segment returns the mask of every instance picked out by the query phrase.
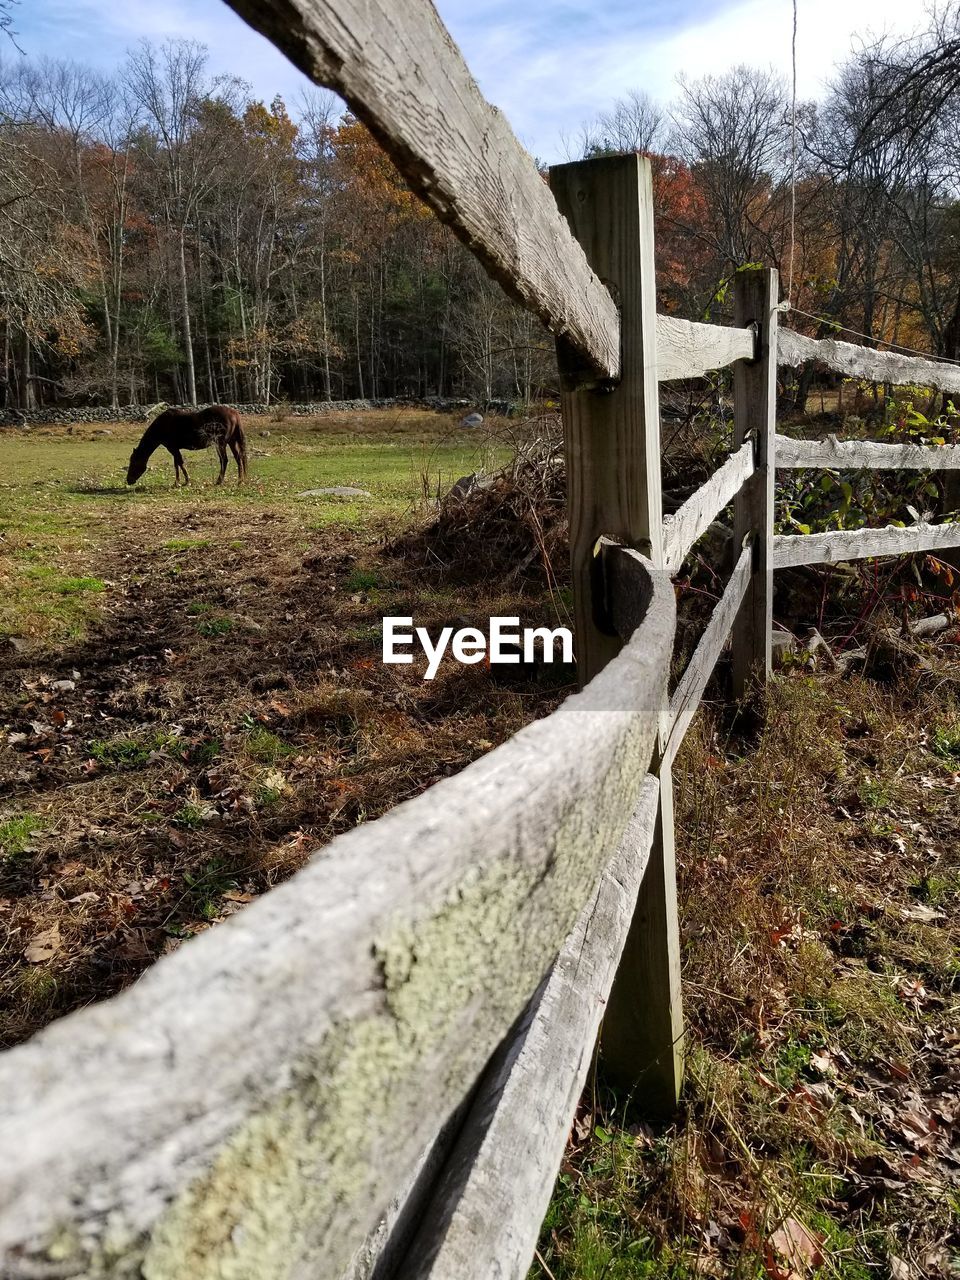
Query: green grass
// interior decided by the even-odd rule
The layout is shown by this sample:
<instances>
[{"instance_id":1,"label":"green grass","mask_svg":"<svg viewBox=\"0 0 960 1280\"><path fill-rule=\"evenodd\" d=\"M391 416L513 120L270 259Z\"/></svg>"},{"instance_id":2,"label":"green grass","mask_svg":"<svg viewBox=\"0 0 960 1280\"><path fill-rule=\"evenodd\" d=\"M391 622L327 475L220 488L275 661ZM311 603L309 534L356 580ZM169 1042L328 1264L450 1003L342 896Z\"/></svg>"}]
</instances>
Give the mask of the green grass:
<instances>
[{"instance_id":1,"label":"green grass","mask_svg":"<svg viewBox=\"0 0 960 1280\"><path fill-rule=\"evenodd\" d=\"M199 804L188 802L180 806L174 815L173 821L177 825L189 829L198 829L205 821L204 810ZM188 887L193 887L190 877L185 877Z\"/></svg>"},{"instance_id":2,"label":"green grass","mask_svg":"<svg viewBox=\"0 0 960 1280\"><path fill-rule=\"evenodd\" d=\"M275 764L286 758L296 754L296 750L271 731L260 725L254 725L248 729L246 740L246 751L251 758L261 763L268 764Z\"/></svg>"},{"instance_id":3,"label":"green grass","mask_svg":"<svg viewBox=\"0 0 960 1280\"><path fill-rule=\"evenodd\" d=\"M0 485L0 530L7 532L8 572L0 572L0 633L53 638L81 638L97 616L110 587L97 573L97 550L109 538L122 536L131 519L146 531L156 519L177 520L181 512L196 510L293 513L304 530L322 530L332 525L358 530L380 526L423 508L424 499L446 491L462 474L493 468L506 460L509 452L457 432L451 419L441 415L407 411L358 413L284 422L280 434L271 422L269 439L260 438L260 420L247 421L252 452L248 484L239 487L232 474L221 488L213 485L218 468L213 450L188 456L192 485L175 490L170 458L157 453L140 485L129 489L123 481L130 452L143 430L138 424L112 424L113 436L96 436L82 427L72 436L63 428L5 432L0 439L0 475L14 479ZM171 553L170 572L177 573L190 564L190 553L218 545L208 537L170 536L167 528L152 543ZM370 491L374 499L299 498L301 491L335 485L354 486ZM248 542L234 538L226 545L233 551L247 550Z\"/></svg>"},{"instance_id":4,"label":"green grass","mask_svg":"<svg viewBox=\"0 0 960 1280\"><path fill-rule=\"evenodd\" d=\"M230 617L223 615L207 617L198 623L197 630L201 635L212 638L227 634L234 629L235 623Z\"/></svg>"},{"instance_id":5,"label":"green grass","mask_svg":"<svg viewBox=\"0 0 960 1280\"><path fill-rule=\"evenodd\" d=\"M54 585L53 589L63 595L72 595L84 592L103 592L106 588L106 584L100 579L92 577L66 577L58 580Z\"/></svg>"},{"instance_id":6,"label":"green grass","mask_svg":"<svg viewBox=\"0 0 960 1280\"><path fill-rule=\"evenodd\" d=\"M223 743L218 739L212 738L195 744L189 750L189 760L192 765L209 766L223 751Z\"/></svg>"},{"instance_id":7,"label":"green grass","mask_svg":"<svg viewBox=\"0 0 960 1280\"><path fill-rule=\"evenodd\" d=\"M357 569L350 574L344 583L344 589L349 592L359 592L371 590L380 585L380 577L378 573L372 570Z\"/></svg>"},{"instance_id":8,"label":"green grass","mask_svg":"<svg viewBox=\"0 0 960 1280\"><path fill-rule=\"evenodd\" d=\"M936 726L931 733L930 744L933 752L952 767L960 766L960 724Z\"/></svg>"},{"instance_id":9,"label":"green grass","mask_svg":"<svg viewBox=\"0 0 960 1280\"><path fill-rule=\"evenodd\" d=\"M214 858L204 865L197 874L187 874L184 879L191 899L192 914L204 920L214 920L220 915L222 906L221 901L223 894L236 888L238 882L236 872L223 858ZM201 811L197 805L183 805L177 820L184 826L195 827L202 823Z\"/></svg>"},{"instance_id":10,"label":"green grass","mask_svg":"<svg viewBox=\"0 0 960 1280\"><path fill-rule=\"evenodd\" d=\"M0 822L0 855L10 858L20 857L28 849L33 835L42 829L46 820L34 813L23 813Z\"/></svg>"},{"instance_id":11,"label":"green grass","mask_svg":"<svg viewBox=\"0 0 960 1280\"><path fill-rule=\"evenodd\" d=\"M596 1126L591 1137L589 1157L575 1177L561 1172L542 1231L543 1239L558 1231L565 1238L562 1256L551 1256L549 1265L557 1280L694 1280L695 1272L678 1256L682 1246L692 1242L677 1240L665 1248L652 1235L634 1222L629 1207L642 1202L647 1193L649 1176L633 1136L624 1128ZM547 1273L536 1264L529 1276L541 1280Z\"/></svg>"},{"instance_id":12,"label":"green grass","mask_svg":"<svg viewBox=\"0 0 960 1280\"><path fill-rule=\"evenodd\" d=\"M177 742L176 738L162 731L158 731L144 738L127 737L92 741L90 745L91 756L104 766L120 771L139 769L146 765L154 753L162 752Z\"/></svg>"},{"instance_id":13,"label":"green grass","mask_svg":"<svg viewBox=\"0 0 960 1280\"><path fill-rule=\"evenodd\" d=\"M397 415L371 413L353 416L355 430L341 429L347 416L332 415L330 426L296 422L285 425L282 442L272 435L264 444L267 456L251 456L248 484L240 488L231 472L222 488L212 488L219 468L213 450L188 456L192 485L174 490L172 464L165 454L155 454L145 476L134 489L124 485L124 473L131 448L141 433L137 424L118 425L115 436L86 440L60 432L6 433L0 443L0 474L17 476L16 484L3 487L29 491L32 498L57 490L60 503L83 506L164 501L187 506L198 500L255 504L268 500L297 503L313 513L326 507L339 519L347 512L365 512L368 519L386 506L398 512L421 499L425 485L431 495L446 489L463 473L492 467L506 458L506 449L492 449L452 430L442 415L409 415L410 427L392 434L387 428ZM355 503L323 498L297 499L299 491L336 485L368 489L378 501ZM165 547L170 550L189 550L203 544L203 539L177 538ZM251 432L251 445L259 447L255 425Z\"/></svg>"},{"instance_id":14,"label":"green grass","mask_svg":"<svg viewBox=\"0 0 960 1280\"><path fill-rule=\"evenodd\" d=\"M183 538L168 540L163 544L163 548L170 551L181 552L206 548L212 545L209 539L191 539Z\"/></svg>"}]
</instances>

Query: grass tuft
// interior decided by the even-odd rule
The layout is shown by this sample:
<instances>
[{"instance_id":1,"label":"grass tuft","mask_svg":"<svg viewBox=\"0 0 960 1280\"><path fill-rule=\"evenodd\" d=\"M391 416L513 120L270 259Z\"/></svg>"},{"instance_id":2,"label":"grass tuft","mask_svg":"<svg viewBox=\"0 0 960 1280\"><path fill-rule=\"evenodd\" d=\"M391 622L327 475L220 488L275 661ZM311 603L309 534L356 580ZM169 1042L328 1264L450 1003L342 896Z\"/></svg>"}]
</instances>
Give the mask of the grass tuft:
<instances>
[{"instance_id":1,"label":"grass tuft","mask_svg":"<svg viewBox=\"0 0 960 1280\"><path fill-rule=\"evenodd\" d=\"M41 831L46 824L46 820L35 813L22 813L0 822L0 856L8 858L17 858L24 854L30 847L33 837Z\"/></svg>"}]
</instances>

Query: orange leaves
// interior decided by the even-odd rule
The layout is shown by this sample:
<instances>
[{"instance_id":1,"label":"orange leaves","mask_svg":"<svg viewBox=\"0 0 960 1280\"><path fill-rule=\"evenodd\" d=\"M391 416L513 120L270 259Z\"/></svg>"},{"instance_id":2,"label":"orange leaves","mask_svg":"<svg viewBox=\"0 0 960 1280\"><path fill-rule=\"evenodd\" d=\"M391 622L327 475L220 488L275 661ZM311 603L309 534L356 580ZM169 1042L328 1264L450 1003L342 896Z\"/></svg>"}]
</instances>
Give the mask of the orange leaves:
<instances>
[{"instance_id":1,"label":"orange leaves","mask_svg":"<svg viewBox=\"0 0 960 1280\"><path fill-rule=\"evenodd\" d=\"M254 101L247 104L242 117L244 126L249 134L268 142L275 143L288 150L292 147L298 132L297 127L290 118L280 96L274 98L269 109L262 102Z\"/></svg>"},{"instance_id":2,"label":"orange leaves","mask_svg":"<svg viewBox=\"0 0 960 1280\"><path fill-rule=\"evenodd\" d=\"M367 257L379 239L381 244L404 224L428 222L433 216L408 188L393 163L363 124L348 114L333 134L332 144L335 171L343 190L344 227L361 257Z\"/></svg>"},{"instance_id":3,"label":"orange leaves","mask_svg":"<svg viewBox=\"0 0 960 1280\"><path fill-rule=\"evenodd\" d=\"M928 555L925 559L925 568L935 576L940 577L945 585L948 589L953 587L955 578L954 570L952 566L936 557Z\"/></svg>"},{"instance_id":4,"label":"orange leaves","mask_svg":"<svg viewBox=\"0 0 960 1280\"><path fill-rule=\"evenodd\" d=\"M658 273L665 277L664 283L682 288L706 266L706 249L682 230L704 221L707 213L706 197L691 168L675 156L650 153L657 224L656 234Z\"/></svg>"}]
</instances>

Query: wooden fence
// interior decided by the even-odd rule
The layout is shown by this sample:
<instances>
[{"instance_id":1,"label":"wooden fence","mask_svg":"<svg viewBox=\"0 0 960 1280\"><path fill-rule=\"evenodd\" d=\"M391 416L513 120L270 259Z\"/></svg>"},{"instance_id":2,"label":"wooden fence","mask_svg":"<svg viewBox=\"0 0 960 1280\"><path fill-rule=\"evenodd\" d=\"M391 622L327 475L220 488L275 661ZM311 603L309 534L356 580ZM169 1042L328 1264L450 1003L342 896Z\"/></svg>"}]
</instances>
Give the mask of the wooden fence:
<instances>
[{"instance_id":1,"label":"wooden fence","mask_svg":"<svg viewBox=\"0 0 960 1280\"><path fill-rule=\"evenodd\" d=\"M735 325L727 329L656 315L650 169L637 155L555 167L548 188L500 115L484 101L428 0L232 0L234 6L312 76L338 89L392 153L406 177L499 279L555 332L561 371L581 692L455 777L327 846L292 880L162 961L122 996L65 1019L0 1059L0 1255L6 1280L69 1276L264 1280L284 1277L475 1280L525 1275L600 1027L605 1064L654 1114L672 1109L681 1083L682 1038L670 765L729 637L737 691L770 673L772 576L775 567L960 545L960 524L774 537L775 467L957 468L959 450L783 439L775 433L776 365L812 361L887 382L960 388L958 369L779 331L776 272L745 270L735 278ZM672 516L662 515L658 383L733 366L734 449L715 475ZM692 658L672 693L668 686L675 622L671 578L706 527L733 501L736 564Z\"/></svg>"}]
</instances>

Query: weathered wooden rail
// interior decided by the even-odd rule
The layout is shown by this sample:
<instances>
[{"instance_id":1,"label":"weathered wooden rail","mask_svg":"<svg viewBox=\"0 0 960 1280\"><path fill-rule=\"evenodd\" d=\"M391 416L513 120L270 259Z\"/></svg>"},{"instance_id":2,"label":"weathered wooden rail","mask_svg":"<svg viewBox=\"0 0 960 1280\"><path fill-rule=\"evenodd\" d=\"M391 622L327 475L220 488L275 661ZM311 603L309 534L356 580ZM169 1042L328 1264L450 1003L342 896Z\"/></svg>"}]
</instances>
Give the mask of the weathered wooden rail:
<instances>
[{"instance_id":1,"label":"weathered wooden rail","mask_svg":"<svg viewBox=\"0 0 960 1280\"><path fill-rule=\"evenodd\" d=\"M467 769L381 819L334 841L289 882L162 961L124 995L66 1019L0 1059L0 1274L7 1280L59 1277L231 1280L293 1279L474 1280L525 1276L599 1030L605 1066L655 1113L672 1110L681 1084L682 1036L670 765L729 639L737 692L770 674L773 571L776 567L958 545L957 524L774 537L775 467L958 467L958 450L788 439L775 434L776 364L810 360L892 382L960 388L957 369L828 341L819 343L780 329L776 272L745 269L736 278L734 327L702 325L656 314L650 164L634 155L554 168L548 188L500 114L485 102L428 0L230 0L313 77L338 89L389 150L407 179L503 284L555 332L561 372L581 693ZM715 475L671 517L661 509L658 384L733 367L734 449ZM699 539L732 501L736 557L728 582L688 666L671 694L675 576Z\"/></svg>"}]
</instances>

